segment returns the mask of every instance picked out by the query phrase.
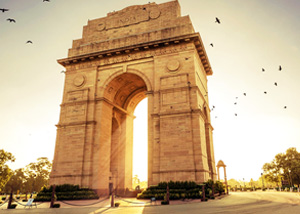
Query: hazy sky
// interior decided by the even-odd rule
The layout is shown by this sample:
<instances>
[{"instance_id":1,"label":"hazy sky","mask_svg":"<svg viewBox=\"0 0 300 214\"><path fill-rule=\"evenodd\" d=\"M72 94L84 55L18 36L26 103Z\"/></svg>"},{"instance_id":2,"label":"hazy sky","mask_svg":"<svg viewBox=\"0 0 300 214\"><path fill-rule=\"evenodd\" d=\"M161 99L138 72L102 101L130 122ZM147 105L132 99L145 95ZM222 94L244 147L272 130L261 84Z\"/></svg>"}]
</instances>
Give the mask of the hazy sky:
<instances>
[{"instance_id":1,"label":"hazy sky","mask_svg":"<svg viewBox=\"0 0 300 214\"><path fill-rule=\"evenodd\" d=\"M210 106L216 106L211 113L216 163L221 158L227 166L227 178L251 180L259 178L263 164L272 160L277 153L284 152L290 147L296 147L300 152L300 70L300 0L181 0L182 15L190 15L195 29L202 37L214 74L208 77L209 97ZM87 20L103 17L109 12L138 4L147 4L149 0L84 0L53 0L46 2L39 0L0 0L0 8L9 8L8 12L0 13L0 87L1 109L0 138L1 148L14 154L16 162L10 166L15 169L26 165L40 157L47 157L52 160L55 146L56 128L58 121L64 81L63 67L56 62L57 59L65 58L73 40L81 38L83 26L87 24ZM141 133L139 142L146 140L146 127L135 132ZM140 104L142 115L146 115L146 105ZM15 19L16 23L6 21L7 17ZM221 20L221 24L214 23L216 16ZM34 44L26 44L26 40L31 40ZM155 3L168 2L165 0L159 0ZM138 176L144 179L143 173ZM283 71L278 70L280 64ZM137 114L137 120L142 117ZM142 162L140 156L138 162ZM212 42L214 47L209 46ZM273 85L276 81L278 86Z\"/></svg>"}]
</instances>

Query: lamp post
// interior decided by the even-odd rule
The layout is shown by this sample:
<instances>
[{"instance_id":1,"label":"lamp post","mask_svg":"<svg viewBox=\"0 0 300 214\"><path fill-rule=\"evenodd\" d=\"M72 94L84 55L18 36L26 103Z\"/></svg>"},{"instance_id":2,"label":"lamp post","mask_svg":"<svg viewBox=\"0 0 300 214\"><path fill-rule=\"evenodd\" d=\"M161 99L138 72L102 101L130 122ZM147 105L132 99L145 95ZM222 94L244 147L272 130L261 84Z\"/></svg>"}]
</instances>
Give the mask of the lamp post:
<instances>
[{"instance_id":1,"label":"lamp post","mask_svg":"<svg viewBox=\"0 0 300 214\"><path fill-rule=\"evenodd\" d=\"M111 196L111 207L114 207L114 192L113 181L112 176L109 176L109 193Z\"/></svg>"},{"instance_id":2,"label":"lamp post","mask_svg":"<svg viewBox=\"0 0 300 214\"><path fill-rule=\"evenodd\" d=\"M32 192L30 198L32 198L34 193L35 186L36 180L37 175L35 174L33 174L33 183Z\"/></svg>"},{"instance_id":3,"label":"lamp post","mask_svg":"<svg viewBox=\"0 0 300 214\"><path fill-rule=\"evenodd\" d=\"M264 188L264 187L263 174L264 173L261 173L262 179L262 192Z\"/></svg>"}]
</instances>

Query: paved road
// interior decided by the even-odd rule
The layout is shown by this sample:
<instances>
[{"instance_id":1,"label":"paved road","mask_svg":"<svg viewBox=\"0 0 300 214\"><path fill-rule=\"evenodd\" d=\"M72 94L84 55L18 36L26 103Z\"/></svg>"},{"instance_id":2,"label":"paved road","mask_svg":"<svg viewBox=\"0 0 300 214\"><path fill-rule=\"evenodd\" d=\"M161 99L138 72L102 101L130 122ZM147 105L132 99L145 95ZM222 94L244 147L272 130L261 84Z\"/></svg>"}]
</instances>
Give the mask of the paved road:
<instances>
[{"instance_id":1,"label":"paved road","mask_svg":"<svg viewBox=\"0 0 300 214\"><path fill-rule=\"evenodd\" d=\"M4 209L0 211L1 214L13 214L44 213L77 214L170 214L168 213L177 214L197 214L201 213L210 214L258 214L300 214L300 193L270 192L247 192L245 193L232 193L228 196L221 199L211 200L207 202L196 202L165 206L139 206L141 205L113 208L105 207L109 201L105 201L106 205L101 208L97 207L76 207L66 206L58 209L40 208L8 210Z\"/></svg>"}]
</instances>

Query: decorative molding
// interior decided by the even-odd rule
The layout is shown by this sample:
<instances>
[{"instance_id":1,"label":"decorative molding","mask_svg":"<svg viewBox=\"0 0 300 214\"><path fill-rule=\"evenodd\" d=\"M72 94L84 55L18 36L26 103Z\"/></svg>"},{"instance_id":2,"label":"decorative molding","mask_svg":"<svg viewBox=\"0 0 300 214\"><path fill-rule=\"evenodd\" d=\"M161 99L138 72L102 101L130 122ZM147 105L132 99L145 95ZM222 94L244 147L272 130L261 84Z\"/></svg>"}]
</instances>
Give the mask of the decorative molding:
<instances>
[{"instance_id":1,"label":"decorative molding","mask_svg":"<svg viewBox=\"0 0 300 214\"><path fill-rule=\"evenodd\" d=\"M88 68L95 66L99 63L91 63L91 62L100 60L100 65L114 64L115 63L124 62L144 58L156 56L172 53L176 53L187 49L187 44L193 42L207 75L212 75L212 70L202 41L200 37L199 33L192 34L181 36L149 42L142 43L134 45L126 46L120 48L112 49L107 48L107 50L103 51L94 52L82 55L79 55L58 60L61 65L68 67L69 70ZM170 44L174 44L174 48L169 49L174 51L172 52L167 52L163 47L169 46ZM175 48L177 46L182 47L186 47L185 49ZM76 65L75 68L70 65ZM106 41L109 43L114 41ZM90 62L87 65L86 62ZM81 60L84 59L84 62Z\"/></svg>"}]
</instances>

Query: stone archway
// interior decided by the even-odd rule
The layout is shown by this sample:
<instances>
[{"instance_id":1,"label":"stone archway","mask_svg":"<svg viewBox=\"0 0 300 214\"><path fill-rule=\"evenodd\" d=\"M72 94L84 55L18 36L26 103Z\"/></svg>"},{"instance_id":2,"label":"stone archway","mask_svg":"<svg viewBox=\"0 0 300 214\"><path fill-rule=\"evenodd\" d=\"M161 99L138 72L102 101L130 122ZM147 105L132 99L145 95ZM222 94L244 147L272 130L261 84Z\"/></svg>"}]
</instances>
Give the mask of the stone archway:
<instances>
[{"instance_id":1,"label":"stone archway","mask_svg":"<svg viewBox=\"0 0 300 214\"><path fill-rule=\"evenodd\" d=\"M142 78L133 73L125 72L127 73L120 74L109 81L105 88L103 95L107 103L110 103L112 107L112 113L111 118L106 117L106 120L111 120L112 127L111 128L111 136L110 167L109 171L113 180L114 185L118 193L122 194L126 188L131 187L132 180L133 136L133 123L134 117L133 113L138 103L146 97L147 86ZM110 124L110 121L106 122Z\"/></svg>"},{"instance_id":2,"label":"stone archway","mask_svg":"<svg viewBox=\"0 0 300 214\"><path fill-rule=\"evenodd\" d=\"M112 178L119 191L131 188L132 164L133 111L138 103L148 96L148 185L155 185L162 181L175 180L180 181L191 180L199 183L211 179L216 180L216 175L212 135L213 127L211 126L209 104L207 93L207 76L212 75L211 67L199 34L195 32L189 17L180 15L180 6L177 0L162 4L151 3L144 5L131 6L122 10L107 14L107 17L91 20L84 26L82 39L74 40L67 58L57 61L66 68L65 82L59 122L57 126L57 134L53 166L50 178L50 184L60 184L69 183L92 188L100 194L108 194L109 179Z\"/></svg>"}]
</instances>

